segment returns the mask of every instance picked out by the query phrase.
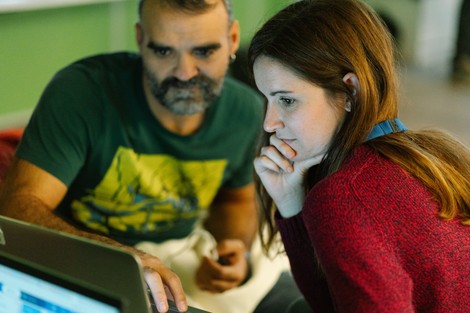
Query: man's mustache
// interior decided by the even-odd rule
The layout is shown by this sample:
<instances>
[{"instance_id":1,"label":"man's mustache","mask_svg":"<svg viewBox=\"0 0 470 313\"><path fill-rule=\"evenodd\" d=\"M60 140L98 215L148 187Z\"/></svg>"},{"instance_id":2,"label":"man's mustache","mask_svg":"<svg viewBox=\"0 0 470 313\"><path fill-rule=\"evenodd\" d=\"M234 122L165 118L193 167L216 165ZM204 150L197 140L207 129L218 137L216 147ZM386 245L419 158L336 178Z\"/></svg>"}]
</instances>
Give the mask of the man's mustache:
<instances>
[{"instance_id":1,"label":"man's mustache","mask_svg":"<svg viewBox=\"0 0 470 313\"><path fill-rule=\"evenodd\" d=\"M171 77L166 79L162 81L161 86L162 89L166 89L166 90L172 87L175 88L190 88L195 86L199 86L202 87L211 85L212 81L213 80L211 80L205 76L199 75L201 76L196 76L187 81L182 81L175 77Z\"/></svg>"}]
</instances>

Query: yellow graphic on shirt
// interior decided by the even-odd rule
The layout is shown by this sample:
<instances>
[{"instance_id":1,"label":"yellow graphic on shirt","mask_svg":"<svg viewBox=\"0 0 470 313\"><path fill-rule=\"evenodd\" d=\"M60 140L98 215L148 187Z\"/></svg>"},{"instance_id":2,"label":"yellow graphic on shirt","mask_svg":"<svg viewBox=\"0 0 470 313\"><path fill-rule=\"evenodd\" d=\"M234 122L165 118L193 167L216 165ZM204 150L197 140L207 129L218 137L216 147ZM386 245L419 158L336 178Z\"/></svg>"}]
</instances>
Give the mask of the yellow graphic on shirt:
<instances>
[{"instance_id":1,"label":"yellow graphic on shirt","mask_svg":"<svg viewBox=\"0 0 470 313\"><path fill-rule=\"evenodd\" d=\"M120 147L116 153L110 167L102 180L95 189L89 192L87 196L73 202L72 207L74 217L89 227L101 232L109 233L110 228L123 232L138 233L160 233L170 230L176 222L184 220L193 220L203 215L213 200L221 184L227 160L183 161L167 155L153 155L137 154L129 148Z\"/></svg>"}]
</instances>

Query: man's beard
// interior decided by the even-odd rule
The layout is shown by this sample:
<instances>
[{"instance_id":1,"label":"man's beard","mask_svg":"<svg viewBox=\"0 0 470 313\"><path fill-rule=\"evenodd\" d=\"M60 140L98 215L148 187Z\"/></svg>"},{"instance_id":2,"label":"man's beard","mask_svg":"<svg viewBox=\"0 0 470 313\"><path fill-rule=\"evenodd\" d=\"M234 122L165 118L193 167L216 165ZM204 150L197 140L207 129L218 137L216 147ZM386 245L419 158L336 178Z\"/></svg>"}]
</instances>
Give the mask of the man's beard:
<instances>
[{"instance_id":1,"label":"man's beard","mask_svg":"<svg viewBox=\"0 0 470 313\"><path fill-rule=\"evenodd\" d=\"M159 84L155 76L149 71L145 69L146 80L154 97L166 108L176 115L191 115L203 112L208 108L213 101L220 93L224 79L215 80L203 75L198 75L187 81L182 81L174 77L170 77L165 79Z\"/></svg>"}]
</instances>

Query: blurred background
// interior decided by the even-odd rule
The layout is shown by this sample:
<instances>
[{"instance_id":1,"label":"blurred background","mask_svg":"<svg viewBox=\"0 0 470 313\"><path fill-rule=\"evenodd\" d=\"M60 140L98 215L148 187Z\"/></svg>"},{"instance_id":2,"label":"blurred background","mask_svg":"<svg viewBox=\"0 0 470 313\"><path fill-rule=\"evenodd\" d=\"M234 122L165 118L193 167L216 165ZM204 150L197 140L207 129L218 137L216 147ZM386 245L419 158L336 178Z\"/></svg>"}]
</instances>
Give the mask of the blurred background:
<instances>
[{"instance_id":1,"label":"blurred background","mask_svg":"<svg viewBox=\"0 0 470 313\"><path fill-rule=\"evenodd\" d=\"M24 126L36 104L43 89L57 70L82 57L94 54L125 50L136 51L134 36L134 25L137 19L137 0L0 0L0 129ZM383 17L396 39L401 57L401 87L400 118L411 128L437 127L449 131L470 146L470 84L451 84L452 64L456 47L460 9L463 0L364 0ZM243 76L243 52L257 28L274 13L295 0L233 0L234 13L241 25L242 41L240 55L232 69L232 76Z\"/></svg>"}]
</instances>

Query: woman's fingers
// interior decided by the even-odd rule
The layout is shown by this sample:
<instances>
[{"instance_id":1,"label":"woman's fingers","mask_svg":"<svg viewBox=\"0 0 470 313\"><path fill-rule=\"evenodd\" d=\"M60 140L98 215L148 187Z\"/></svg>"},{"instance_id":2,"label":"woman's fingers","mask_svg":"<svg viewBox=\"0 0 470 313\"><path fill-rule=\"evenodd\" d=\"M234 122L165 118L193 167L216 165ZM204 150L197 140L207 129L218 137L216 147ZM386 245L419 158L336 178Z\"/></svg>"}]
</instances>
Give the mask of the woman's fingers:
<instances>
[{"instance_id":1,"label":"woman's fingers","mask_svg":"<svg viewBox=\"0 0 470 313\"><path fill-rule=\"evenodd\" d=\"M290 146L282 140L278 138L274 133L273 135L271 135L269 139L270 143L270 145L276 147L277 150L287 159L291 159L296 156L296 151Z\"/></svg>"},{"instance_id":2,"label":"woman's fingers","mask_svg":"<svg viewBox=\"0 0 470 313\"><path fill-rule=\"evenodd\" d=\"M260 156L255 159L255 165L258 169L262 169L264 170L268 169L275 172L290 172L293 170L291 162L282 154L279 151L276 147L272 146L262 147Z\"/></svg>"}]
</instances>

